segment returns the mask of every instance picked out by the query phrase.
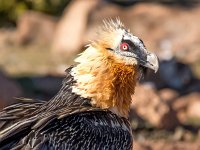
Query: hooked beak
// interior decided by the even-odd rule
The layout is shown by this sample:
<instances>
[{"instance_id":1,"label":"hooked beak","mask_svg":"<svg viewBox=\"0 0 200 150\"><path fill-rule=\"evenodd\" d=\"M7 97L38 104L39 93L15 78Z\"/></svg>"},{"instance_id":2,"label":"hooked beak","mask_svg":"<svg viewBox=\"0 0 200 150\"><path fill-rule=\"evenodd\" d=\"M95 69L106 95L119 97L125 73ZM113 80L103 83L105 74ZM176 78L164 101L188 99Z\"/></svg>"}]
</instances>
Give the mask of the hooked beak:
<instances>
[{"instance_id":1,"label":"hooked beak","mask_svg":"<svg viewBox=\"0 0 200 150\"><path fill-rule=\"evenodd\" d=\"M139 63L139 65L145 68L148 68L154 70L155 74L157 72L159 68L159 64L158 57L153 53L148 52L145 48L140 48L140 49L136 51L137 50L132 50L135 51L130 53L125 52L121 53L120 54L127 57L131 57L137 59L137 60Z\"/></svg>"},{"instance_id":2,"label":"hooked beak","mask_svg":"<svg viewBox=\"0 0 200 150\"><path fill-rule=\"evenodd\" d=\"M147 68L154 70L155 74L157 72L159 68L159 64L158 57L153 53L147 53L146 60L147 61L142 61L141 65Z\"/></svg>"}]
</instances>

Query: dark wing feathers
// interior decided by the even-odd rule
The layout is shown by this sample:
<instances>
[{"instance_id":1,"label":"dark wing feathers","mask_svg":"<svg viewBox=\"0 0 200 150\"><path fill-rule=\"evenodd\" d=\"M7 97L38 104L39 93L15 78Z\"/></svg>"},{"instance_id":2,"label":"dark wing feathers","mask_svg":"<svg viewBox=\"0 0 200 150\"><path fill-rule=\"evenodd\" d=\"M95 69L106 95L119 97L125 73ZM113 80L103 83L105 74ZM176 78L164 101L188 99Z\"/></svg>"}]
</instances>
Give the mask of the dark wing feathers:
<instances>
[{"instance_id":1,"label":"dark wing feathers","mask_svg":"<svg viewBox=\"0 0 200 150\"><path fill-rule=\"evenodd\" d=\"M28 117L32 112L36 110L42 105L46 102L42 101L34 100L29 99L21 98L17 100L19 100L19 103L15 104L14 104L3 109L0 113L0 149L8 149L12 144L17 143L19 139L27 134L31 131L31 127L32 123L36 120L36 117Z\"/></svg>"},{"instance_id":2,"label":"dark wing feathers","mask_svg":"<svg viewBox=\"0 0 200 150\"><path fill-rule=\"evenodd\" d=\"M19 144L20 148L23 149L31 148L36 149L36 147L39 149L50 149L55 150L59 149L60 150L68 149L77 150L82 149L87 150L92 149L99 150L103 149L124 150L130 150L132 146L132 137L131 137L129 125L127 120L123 120L123 122L115 115L110 112L106 111L91 111L89 112L85 112L71 115L67 117L60 119L57 118L48 123L45 127L41 129L39 135L38 132L33 132L27 136L25 141L29 141L28 144L23 142L25 140L20 141Z\"/></svg>"},{"instance_id":3,"label":"dark wing feathers","mask_svg":"<svg viewBox=\"0 0 200 150\"><path fill-rule=\"evenodd\" d=\"M72 92L72 86L75 82L70 73L71 68L66 70L67 74L63 82L63 86L54 98L47 102L35 100L20 98L20 102L18 104L14 104L3 109L0 113L0 150L8 149L25 150L33 149L42 150L83 149L127 149L131 149L132 145L132 138L130 126L126 119L117 117L116 115L107 110L91 107L90 100L81 97Z\"/></svg>"},{"instance_id":4,"label":"dark wing feathers","mask_svg":"<svg viewBox=\"0 0 200 150\"><path fill-rule=\"evenodd\" d=\"M1 136L2 138L2 133L5 133L6 129L8 129L11 125L14 129L14 125L19 126L21 120L23 120L23 122L25 122L24 119L28 117L32 112L38 109L38 107L39 107L44 104L44 101L31 100L19 99L22 100L20 103L16 104L14 104L3 109L0 113L0 138ZM1 142L1 138L0 139Z\"/></svg>"}]
</instances>

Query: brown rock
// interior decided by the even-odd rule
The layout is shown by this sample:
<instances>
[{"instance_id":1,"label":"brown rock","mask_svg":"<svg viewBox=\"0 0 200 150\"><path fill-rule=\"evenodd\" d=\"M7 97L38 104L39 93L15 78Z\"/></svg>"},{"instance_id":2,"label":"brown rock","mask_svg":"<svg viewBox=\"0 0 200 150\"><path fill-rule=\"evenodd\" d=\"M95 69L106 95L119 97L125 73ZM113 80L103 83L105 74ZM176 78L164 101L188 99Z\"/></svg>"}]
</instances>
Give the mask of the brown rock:
<instances>
[{"instance_id":1,"label":"brown rock","mask_svg":"<svg viewBox=\"0 0 200 150\"><path fill-rule=\"evenodd\" d=\"M2 29L4 28L0 29L0 51L3 50L4 50L8 47L14 44L16 35L16 31L13 29Z\"/></svg>"},{"instance_id":2,"label":"brown rock","mask_svg":"<svg viewBox=\"0 0 200 150\"><path fill-rule=\"evenodd\" d=\"M153 125L160 128L165 128L170 129L176 127L179 123L176 117L176 115L175 113L167 103L161 99L155 90L149 86L145 85L139 85L136 89L135 93L133 97L133 102L132 107L141 117L149 122Z\"/></svg>"},{"instance_id":3,"label":"brown rock","mask_svg":"<svg viewBox=\"0 0 200 150\"><path fill-rule=\"evenodd\" d=\"M200 120L200 94L198 94L198 99L193 100L189 105L187 111L187 116L190 118L199 118Z\"/></svg>"},{"instance_id":4,"label":"brown rock","mask_svg":"<svg viewBox=\"0 0 200 150\"><path fill-rule=\"evenodd\" d=\"M183 96L179 98L174 102L173 107L177 112L177 115L179 119L182 123L186 123L188 120L198 118L200 119L200 94L198 93L191 93L191 94L184 96Z\"/></svg>"},{"instance_id":5,"label":"brown rock","mask_svg":"<svg viewBox=\"0 0 200 150\"><path fill-rule=\"evenodd\" d=\"M161 99L170 104L170 102L171 104L174 100L178 95L179 94L175 91L171 89L170 89L166 88L168 89L163 89L159 91L159 95Z\"/></svg>"},{"instance_id":6,"label":"brown rock","mask_svg":"<svg viewBox=\"0 0 200 150\"><path fill-rule=\"evenodd\" d=\"M45 43L51 43L53 37L56 24L56 19L48 15L37 12L30 11L26 11L22 16L21 15L17 23L17 35L18 33L17 40L16 38L18 44L26 44L34 42Z\"/></svg>"},{"instance_id":7,"label":"brown rock","mask_svg":"<svg viewBox=\"0 0 200 150\"><path fill-rule=\"evenodd\" d=\"M69 55L70 56L76 53L80 50L83 45L83 39L85 35L85 30L87 26L88 16L93 8L98 4L98 0L94 0L96 1L73 1L66 9L61 19L58 23L56 30L54 39L53 44L53 52L56 53L68 56Z\"/></svg>"},{"instance_id":8,"label":"brown rock","mask_svg":"<svg viewBox=\"0 0 200 150\"><path fill-rule=\"evenodd\" d=\"M124 10L120 7L119 7L116 5L106 3L105 5L100 5L99 4L98 9L94 10L92 14L90 16L90 21L88 26L87 26L83 41L84 43L84 45L89 43L88 42L88 41L96 39L97 35L97 31L99 26L102 25L104 19L108 19L112 18L121 17L119 18L123 20L121 21L124 21L122 16L121 15L123 11Z\"/></svg>"}]
</instances>

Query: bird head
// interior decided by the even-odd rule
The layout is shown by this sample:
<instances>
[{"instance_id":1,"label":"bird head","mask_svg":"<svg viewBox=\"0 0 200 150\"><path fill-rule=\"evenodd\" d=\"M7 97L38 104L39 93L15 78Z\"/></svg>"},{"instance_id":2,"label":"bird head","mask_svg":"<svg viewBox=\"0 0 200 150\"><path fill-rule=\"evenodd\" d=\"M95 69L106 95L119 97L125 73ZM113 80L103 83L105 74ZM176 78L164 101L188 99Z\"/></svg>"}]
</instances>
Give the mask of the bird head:
<instances>
[{"instance_id":1,"label":"bird head","mask_svg":"<svg viewBox=\"0 0 200 150\"><path fill-rule=\"evenodd\" d=\"M76 82L73 87L72 91L82 97L87 98L91 100L91 104L95 107L99 107L103 109L108 109L120 116L124 117L128 117L128 113L130 109L131 101L131 97L134 93L137 80L141 76L142 70L150 68L156 72L158 69L158 59L156 55L147 51L142 40L135 36L125 29L124 25L117 19L116 21L111 20L107 21L104 21L104 25L99 29L98 36L97 40L93 41L81 55L74 60L79 64L73 68L71 73L74 78Z\"/></svg>"},{"instance_id":2,"label":"bird head","mask_svg":"<svg viewBox=\"0 0 200 150\"><path fill-rule=\"evenodd\" d=\"M121 21L117 19L116 21L111 20L109 21L104 21L104 26L101 27L98 33L99 34L99 38L95 43L99 45L112 53L123 60L126 65L131 65L138 66L138 69L151 69L156 72L158 72L157 71L159 67L158 60L157 56L153 53L148 52L142 40L135 36L127 30L121 22Z\"/></svg>"}]
</instances>

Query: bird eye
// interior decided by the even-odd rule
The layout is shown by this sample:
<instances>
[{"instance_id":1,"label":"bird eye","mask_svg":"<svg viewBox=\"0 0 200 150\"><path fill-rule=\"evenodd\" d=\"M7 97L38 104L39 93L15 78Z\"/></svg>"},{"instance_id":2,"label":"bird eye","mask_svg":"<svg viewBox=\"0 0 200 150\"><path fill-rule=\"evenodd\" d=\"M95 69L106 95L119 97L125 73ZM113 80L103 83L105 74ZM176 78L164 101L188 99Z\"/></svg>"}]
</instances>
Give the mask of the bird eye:
<instances>
[{"instance_id":1,"label":"bird eye","mask_svg":"<svg viewBox=\"0 0 200 150\"><path fill-rule=\"evenodd\" d=\"M129 45L128 44L124 42L124 43L121 44L120 47L121 50L126 51L129 49Z\"/></svg>"}]
</instances>

